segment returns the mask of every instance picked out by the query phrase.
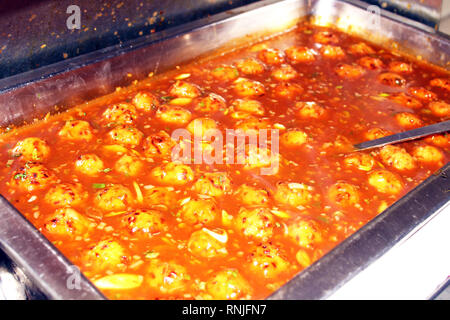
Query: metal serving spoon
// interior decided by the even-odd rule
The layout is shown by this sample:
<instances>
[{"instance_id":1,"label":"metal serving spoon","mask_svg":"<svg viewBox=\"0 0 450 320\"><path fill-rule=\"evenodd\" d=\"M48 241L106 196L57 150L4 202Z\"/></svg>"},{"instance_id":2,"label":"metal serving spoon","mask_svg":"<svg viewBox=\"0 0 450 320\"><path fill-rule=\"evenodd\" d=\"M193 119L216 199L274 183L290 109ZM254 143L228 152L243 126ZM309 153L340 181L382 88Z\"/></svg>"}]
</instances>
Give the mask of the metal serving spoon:
<instances>
[{"instance_id":1,"label":"metal serving spoon","mask_svg":"<svg viewBox=\"0 0 450 320\"><path fill-rule=\"evenodd\" d=\"M387 136L377 139L368 141L358 144L354 145L355 150L358 151L370 149L385 146L385 145L398 143L412 140L424 137L429 135L447 132L450 131L450 120L418 128Z\"/></svg>"}]
</instances>

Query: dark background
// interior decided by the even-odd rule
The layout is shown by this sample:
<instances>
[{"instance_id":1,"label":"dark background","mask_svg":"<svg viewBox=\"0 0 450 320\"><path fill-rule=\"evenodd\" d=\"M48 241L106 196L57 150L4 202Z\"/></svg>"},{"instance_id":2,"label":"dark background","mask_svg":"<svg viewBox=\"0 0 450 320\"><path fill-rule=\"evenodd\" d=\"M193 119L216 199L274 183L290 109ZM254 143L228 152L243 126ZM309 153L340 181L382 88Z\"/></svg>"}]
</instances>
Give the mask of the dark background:
<instances>
[{"instance_id":1,"label":"dark background","mask_svg":"<svg viewBox=\"0 0 450 320\"><path fill-rule=\"evenodd\" d=\"M122 0L105 1L91 0L7 0L0 3L0 78L6 77L23 72L99 49L114 45L174 26L222 12L257 1L258 0L172 0L168 1ZM70 15L66 13L67 7L74 4L81 8L81 29L68 30L66 22Z\"/></svg>"},{"instance_id":2,"label":"dark background","mask_svg":"<svg viewBox=\"0 0 450 320\"><path fill-rule=\"evenodd\" d=\"M34 69L89 52L121 43L191 21L236 8L260 0L155 0L151 1L139 0L55 0L3 0L0 4L0 79ZM403 15L433 27L437 21L407 11L401 10L395 5L400 0L365 0L369 4L373 4L395 13ZM65 12L70 5L78 5L81 10L81 30L69 30L65 24L70 15ZM425 0L424 5L440 6L441 1L449 0ZM420 0L408 0L414 2Z\"/></svg>"}]
</instances>

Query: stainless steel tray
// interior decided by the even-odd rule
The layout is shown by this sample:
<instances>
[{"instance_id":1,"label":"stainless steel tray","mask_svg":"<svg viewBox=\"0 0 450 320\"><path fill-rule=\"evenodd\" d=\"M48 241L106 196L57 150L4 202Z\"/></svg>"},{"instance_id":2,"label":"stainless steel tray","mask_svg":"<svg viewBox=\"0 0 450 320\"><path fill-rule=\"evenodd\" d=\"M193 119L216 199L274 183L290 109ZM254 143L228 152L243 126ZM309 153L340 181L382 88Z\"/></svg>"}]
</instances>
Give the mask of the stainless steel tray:
<instances>
[{"instance_id":1,"label":"stainless steel tray","mask_svg":"<svg viewBox=\"0 0 450 320\"><path fill-rule=\"evenodd\" d=\"M260 2L155 34L122 45L109 48L5 79L0 80L0 126L28 122L49 112L55 112L54 105L70 107L93 98L98 95L113 92L115 87L130 84L132 80L144 78L150 72L158 73L221 48L239 45L255 40L259 37L280 32L292 26L301 18L309 16L318 24L332 24L389 48L395 46L407 54L420 55L423 59L448 69L450 50L450 40L430 28L381 10L379 15L374 15L372 9L367 10L367 5L358 1L314 0L296 0L276 1L270 0ZM269 299L324 299L375 260L417 226L438 212L449 203L450 176L450 165L448 164L318 261L303 271L272 295ZM5 199L0 197L0 246L49 299L102 299L106 298L82 275L78 276L75 287L71 281L75 267L19 213Z\"/></svg>"}]
</instances>

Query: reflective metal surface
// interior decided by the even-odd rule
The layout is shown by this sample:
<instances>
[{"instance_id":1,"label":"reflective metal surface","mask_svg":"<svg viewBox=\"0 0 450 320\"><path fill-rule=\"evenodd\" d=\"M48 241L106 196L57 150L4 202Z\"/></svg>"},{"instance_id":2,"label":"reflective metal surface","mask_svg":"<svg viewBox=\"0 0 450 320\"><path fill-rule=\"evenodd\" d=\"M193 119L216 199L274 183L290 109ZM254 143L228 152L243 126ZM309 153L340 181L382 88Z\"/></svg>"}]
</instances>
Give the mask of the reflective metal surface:
<instances>
[{"instance_id":1,"label":"reflective metal surface","mask_svg":"<svg viewBox=\"0 0 450 320\"><path fill-rule=\"evenodd\" d=\"M434 134L445 133L450 130L450 120L418 128L387 136L377 139L360 143L353 146L358 151L371 149L384 146L389 144L393 144L412 140L428 136Z\"/></svg>"},{"instance_id":2,"label":"reflective metal surface","mask_svg":"<svg viewBox=\"0 0 450 320\"><path fill-rule=\"evenodd\" d=\"M442 5L447 0L377 0L367 0L367 2L371 4L376 5L384 9L411 19L418 21L431 27L437 29L440 22Z\"/></svg>"},{"instance_id":3,"label":"reflective metal surface","mask_svg":"<svg viewBox=\"0 0 450 320\"><path fill-rule=\"evenodd\" d=\"M448 68L450 49L450 41L446 37L436 33L434 29L425 27L409 20L381 10L381 15L374 15L368 8L368 4L356 1L314 0L296 0L276 1L270 0L257 3L148 36L39 69L0 80L0 126L28 122L49 112L56 112L91 99L99 95L113 92L116 86L128 85L135 79L143 79L151 72L158 73L216 50L248 43L262 36L279 32L294 25L298 19L310 15L315 23L336 25L345 31L356 34L388 48L395 48L408 54L417 55L441 67ZM373 220L347 240L273 294L271 299L324 299L334 290L385 252L409 231L439 210L449 199L449 165L430 178ZM10 222L0 228L0 246L41 290L51 299L72 298L103 298L83 276L81 292L67 288L67 279L70 263L32 226L4 200L0 198L0 218Z\"/></svg>"},{"instance_id":4,"label":"reflective metal surface","mask_svg":"<svg viewBox=\"0 0 450 320\"><path fill-rule=\"evenodd\" d=\"M104 299L104 296L79 272L78 268L72 264L33 226L4 198L0 196L0 235L0 247L15 263L23 269L29 279L34 283L38 285L40 290L48 297L55 299L78 299L83 300ZM17 282L10 281L10 288L12 291L7 294L21 294L21 289Z\"/></svg>"},{"instance_id":5,"label":"reflective metal surface","mask_svg":"<svg viewBox=\"0 0 450 320\"><path fill-rule=\"evenodd\" d=\"M0 300L37 300L46 299L45 295L24 275L22 271L12 260L0 250Z\"/></svg>"},{"instance_id":6,"label":"reflective metal surface","mask_svg":"<svg viewBox=\"0 0 450 320\"><path fill-rule=\"evenodd\" d=\"M2 1L0 8L0 78L6 77L94 51L134 39L191 21L248 4L258 0L172 0L168 1L162 0L143 1L139 0L115 0L103 1L81 0L18 0L14 1ZM75 19L73 5L79 7L79 20ZM79 21L79 28L71 29L73 24Z\"/></svg>"}]
</instances>

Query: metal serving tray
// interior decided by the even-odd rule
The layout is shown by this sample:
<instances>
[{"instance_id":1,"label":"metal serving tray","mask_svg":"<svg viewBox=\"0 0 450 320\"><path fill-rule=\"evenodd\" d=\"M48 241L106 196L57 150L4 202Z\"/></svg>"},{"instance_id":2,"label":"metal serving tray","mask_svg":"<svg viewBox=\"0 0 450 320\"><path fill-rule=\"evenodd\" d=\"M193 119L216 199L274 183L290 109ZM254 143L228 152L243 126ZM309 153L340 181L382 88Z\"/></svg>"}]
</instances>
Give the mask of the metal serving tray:
<instances>
[{"instance_id":1,"label":"metal serving tray","mask_svg":"<svg viewBox=\"0 0 450 320\"><path fill-rule=\"evenodd\" d=\"M363 37L388 48L395 47L408 54L419 55L425 60L448 69L450 50L450 41L446 36L438 34L431 28L356 1L316 0L293 0L279 1L269 0L256 3L135 40L131 42L98 51L8 78L0 80L0 126L28 122L49 112L55 112L54 105L70 107L96 97L100 94L112 93L116 87L130 84L132 80L145 78L150 72L159 73L222 48L230 48L250 42L260 37L281 32L293 26L301 18L310 17L319 25L332 24L346 31ZM269 297L269 299L324 299L379 257L415 228L449 205L450 173L450 164L448 164L319 260L299 274ZM73 284L74 266L4 198L0 196L0 247L24 272L49 299L106 299L85 276L80 275Z\"/></svg>"}]
</instances>

